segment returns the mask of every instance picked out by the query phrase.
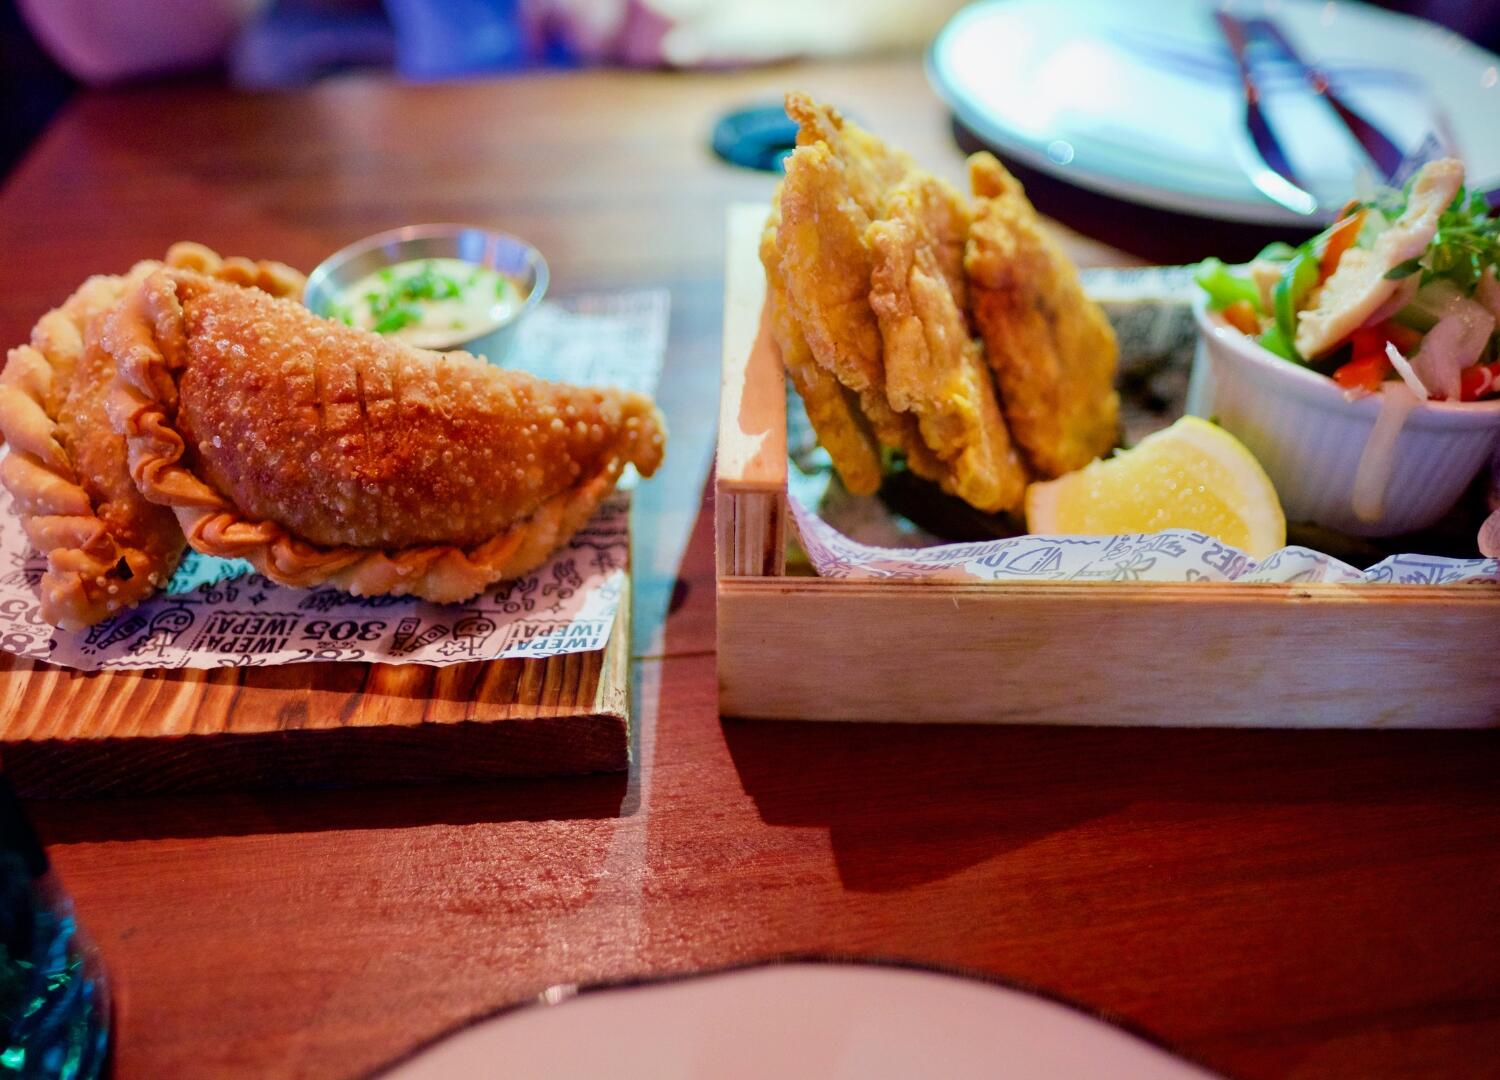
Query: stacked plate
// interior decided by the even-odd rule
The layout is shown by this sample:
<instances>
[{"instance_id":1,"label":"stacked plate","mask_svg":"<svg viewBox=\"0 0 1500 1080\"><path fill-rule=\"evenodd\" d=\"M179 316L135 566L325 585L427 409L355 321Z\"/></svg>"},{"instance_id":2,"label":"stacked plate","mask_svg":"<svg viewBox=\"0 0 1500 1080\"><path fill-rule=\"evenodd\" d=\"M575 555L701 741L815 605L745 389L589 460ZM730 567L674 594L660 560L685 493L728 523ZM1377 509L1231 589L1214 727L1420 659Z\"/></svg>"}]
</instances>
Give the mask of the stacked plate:
<instances>
[{"instance_id":1,"label":"stacked plate","mask_svg":"<svg viewBox=\"0 0 1500 1080\"><path fill-rule=\"evenodd\" d=\"M1465 158L1472 185L1484 191L1500 186L1500 59L1437 24L1356 3L1288 0L1228 4L1198 0L1075 0L1064 6L1043 0L993 0L964 8L940 34L928 54L929 77L961 122L1004 155L1081 187L1172 211L1248 223L1300 226L1331 220L1351 192L1371 182L1368 160L1327 102L1311 90L1301 68L1286 58L1258 48L1250 54L1267 119L1302 184L1318 199L1318 211L1304 218L1267 199L1252 183L1245 167L1250 148L1241 75L1213 16L1220 9L1244 19L1272 19L1308 66L1325 72L1338 95L1408 153L1435 146Z\"/></svg>"}]
</instances>

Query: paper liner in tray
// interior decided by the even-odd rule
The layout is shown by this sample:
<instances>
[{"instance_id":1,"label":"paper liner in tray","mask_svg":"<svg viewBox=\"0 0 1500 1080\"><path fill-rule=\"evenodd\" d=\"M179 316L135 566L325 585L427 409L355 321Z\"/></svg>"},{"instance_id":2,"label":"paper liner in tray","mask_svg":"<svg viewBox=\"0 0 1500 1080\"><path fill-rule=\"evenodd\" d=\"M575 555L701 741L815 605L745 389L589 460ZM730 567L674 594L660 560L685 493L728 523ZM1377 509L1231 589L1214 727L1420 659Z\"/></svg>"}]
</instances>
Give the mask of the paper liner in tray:
<instances>
[{"instance_id":1,"label":"paper liner in tray","mask_svg":"<svg viewBox=\"0 0 1500 1080\"><path fill-rule=\"evenodd\" d=\"M82 670L264 666L311 661L373 661L441 666L479 660L542 657L603 649L614 622L629 561L629 491L609 497L586 527L540 569L462 604L440 605L404 597L356 597L332 588L309 591L284 588L251 571L249 564L188 554L166 591L83 632L58 631L39 617L35 587L45 563L29 546L7 493L0 491L0 648L20 656ZM669 298L665 290L586 297L540 306L521 326L509 365L547 378L654 393L664 356Z\"/></svg>"},{"instance_id":2,"label":"paper liner in tray","mask_svg":"<svg viewBox=\"0 0 1500 1080\"><path fill-rule=\"evenodd\" d=\"M1070 581L1308 583L1500 584L1500 560L1479 558L1466 560L1408 554L1394 555L1363 572L1330 556L1302 547L1286 547L1259 561L1204 534L1185 530L1168 530L1157 534L1098 536L1024 536L986 541L907 548L881 547L849 539L792 496L791 507L802 546L819 576L842 578L929 579L955 581Z\"/></svg>"},{"instance_id":3,"label":"paper liner in tray","mask_svg":"<svg viewBox=\"0 0 1500 1080\"><path fill-rule=\"evenodd\" d=\"M1327 554L1301 546L1289 546L1259 561L1204 534L1181 529L1146 535L1082 536L1025 536L961 543L940 543L901 520L876 498L857 498L840 492L824 499L830 474L796 394L788 392L788 449L794 464L790 478L790 507L803 550L817 575L834 578L970 581L1068 581L1296 583L1361 583L1441 585L1500 584L1500 559L1394 554L1363 571ZM1193 285L1190 267L1150 267L1125 270L1085 270L1085 288L1106 309L1120 344L1124 424L1129 444L1169 422L1179 412L1197 332L1190 308Z\"/></svg>"}]
</instances>

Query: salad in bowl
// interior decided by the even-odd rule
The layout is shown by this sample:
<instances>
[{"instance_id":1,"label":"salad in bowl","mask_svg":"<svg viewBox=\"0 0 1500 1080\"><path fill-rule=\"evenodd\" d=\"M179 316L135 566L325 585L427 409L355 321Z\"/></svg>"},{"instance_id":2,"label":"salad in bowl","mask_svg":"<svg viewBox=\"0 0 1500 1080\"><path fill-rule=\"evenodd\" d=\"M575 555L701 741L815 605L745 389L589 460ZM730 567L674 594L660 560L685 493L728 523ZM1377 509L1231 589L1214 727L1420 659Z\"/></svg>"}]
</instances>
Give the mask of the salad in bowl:
<instances>
[{"instance_id":1,"label":"salad in bowl","mask_svg":"<svg viewBox=\"0 0 1500 1080\"><path fill-rule=\"evenodd\" d=\"M1405 187L1348 204L1334 224L1302 245L1273 244L1244 268L1207 259L1194 275L1201 289L1196 308L1203 339L1189 401L1189 410L1213 417L1250 447L1272 477L1290 519L1309 521L1360 535L1393 535L1425 528L1451 508L1500 444L1500 222L1490 217L1483 197L1465 190L1462 163L1444 158L1424 165Z\"/></svg>"}]
</instances>

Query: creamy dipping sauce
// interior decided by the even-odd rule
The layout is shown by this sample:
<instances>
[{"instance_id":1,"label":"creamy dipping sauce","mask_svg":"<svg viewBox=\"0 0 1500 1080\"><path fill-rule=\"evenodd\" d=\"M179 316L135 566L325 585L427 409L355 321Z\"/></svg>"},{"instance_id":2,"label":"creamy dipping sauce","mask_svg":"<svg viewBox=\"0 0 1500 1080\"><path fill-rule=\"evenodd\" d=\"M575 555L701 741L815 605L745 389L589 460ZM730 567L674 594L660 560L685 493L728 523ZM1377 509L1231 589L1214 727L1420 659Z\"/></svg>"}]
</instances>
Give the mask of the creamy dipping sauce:
<instances>
[{"instance_id":1,"label":"creamy dipping sauce","mask_svg":"<svg viewBox=\"0 0 1500 1080\"><path fill-rule=\"evenodd\" d=\"M524 288L518 281L494 269L451 257L411 260L380 269L343 289L330 307L329 315L350 325L393 337L417 347L436 349L451 348L494 329L516 315L525 300Z\"/></svg>"}]
</instances>

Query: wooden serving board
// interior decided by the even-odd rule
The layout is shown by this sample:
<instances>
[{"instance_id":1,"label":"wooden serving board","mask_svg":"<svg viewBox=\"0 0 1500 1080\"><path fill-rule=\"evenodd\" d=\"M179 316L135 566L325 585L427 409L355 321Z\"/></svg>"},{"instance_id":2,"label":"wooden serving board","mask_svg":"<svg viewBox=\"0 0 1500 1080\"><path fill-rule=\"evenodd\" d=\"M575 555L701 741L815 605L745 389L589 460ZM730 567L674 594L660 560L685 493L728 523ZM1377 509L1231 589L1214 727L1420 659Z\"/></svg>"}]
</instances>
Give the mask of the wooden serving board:
<instances>
[{"instance_id":1,"label":"wooden serving board","mask_svg":"<svg viewBox=\"0 0 1500 1080\"><path fill-rule=\"evenodd\" d=\"M746 719L1170 726L1475 728L1500 726L1500 668L1494 661L1496 629L1500 627L1500 587L1348 584L992 583L822 579L788 573L785 552L788 530L786 384L780 354L763 318L764 278L755 252L767 208L736 204L729 215L720 425L715 483L717 652L720 711Z\"/></svg>"},{"instance_id":2,"label":"wooden serving board","mask_svg":"<svg viewBox=\"0 0 1500 1080\"><path fill-rule=\"evenodd\" d=\"M0 654L0 764L19 793L30 798L244 789L305 785L336 786L571 774L625 770L629 762L629 588L625 588L607 646L603 650L547 658L480 661L444 667L357 662L323 662L252 668L83 672Z\"/></svg>"}]
</instances>

